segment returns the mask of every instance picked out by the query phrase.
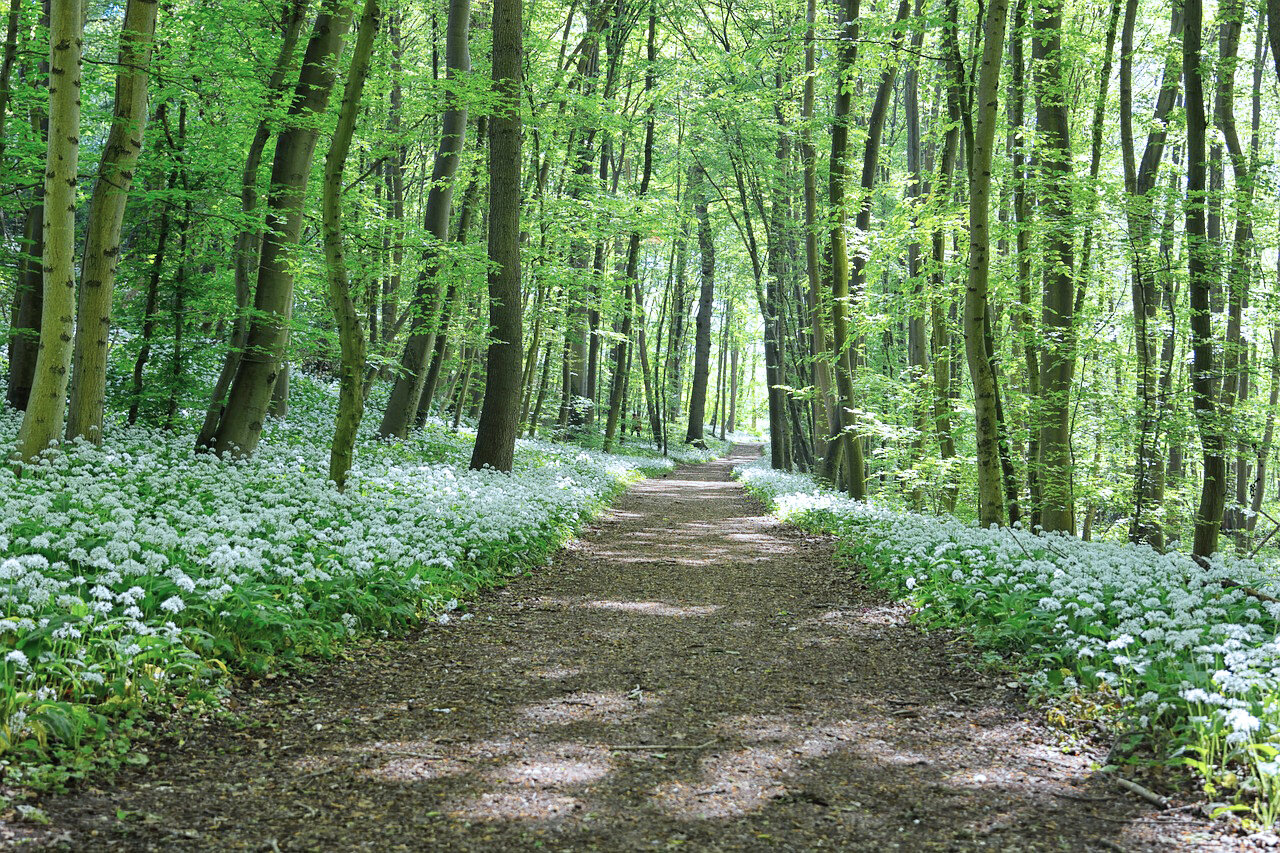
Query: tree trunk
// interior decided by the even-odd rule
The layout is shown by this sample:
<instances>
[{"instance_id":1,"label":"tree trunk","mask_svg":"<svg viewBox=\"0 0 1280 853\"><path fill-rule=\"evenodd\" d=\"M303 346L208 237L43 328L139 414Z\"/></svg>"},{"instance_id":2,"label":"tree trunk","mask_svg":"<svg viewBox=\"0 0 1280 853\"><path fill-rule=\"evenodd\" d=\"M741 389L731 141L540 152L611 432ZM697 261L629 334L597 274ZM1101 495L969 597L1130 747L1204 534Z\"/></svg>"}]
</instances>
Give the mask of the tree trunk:
<instances>
[{"instance_id":1,"label":"tree trunk","mask_svg":"<svg viewBox=\"0 0 1280 853\"><path fill-rule=\"evenodd\" d=\"M412 302L407 310L414 312L397 376L378 431L380 437L405 437L416 415L426 378L429 358L433 351L441 315L440 247L448 241L452 209L453 183L465 142L467 115L465 101L450 95L442 120L442 131L435 161L423 224L433 240L424 252L423 263ZM448 24L446 30L446 79L454 80L470 71L469 37L470 31L470 0L449 0Z\"/></svg>"},{"instance_id":2,"label":"tree trunk","mask_svg":"<svg viewBox=\"0 0 1280 853\"><path fill-rule=\"evenodd\" d=\"M830 452L829 441L839 433L839 420L833 396L833 385L822 299L821 263L819 237L816 151L813 144L810 126L814 116L815 84L816 0L808 0L806 7L805 52L805 78L802 98L801 153L803 163L805 246L807 288L806 297L811 329L809 354L814 364L813 372L817 391L813 405L813 418L815 426L814 453L825 458Z\"/></svg>"},{"instance_id":3,"label":"tree trunk","mask_svg":"<svg viewBox=\"0 0 1280 853\"><path fill-rule=\"evenodd\" d=\"M1193 556L1207 558L1217 551L1219 529L1226 495L1225 444L1218 419L1213 360L1214 344L1210 303L1213 284L1206 218L1206 108L1201 60L1203 17L1202 0L1185 0L1186 28L1183 40L1183 68L1187 122L1187 201L1185 209L1192 354L1191 384L1195 417L1201 439L1203 472L1202 488L1194 526Z\"/></svg>"},{"instance_id":4,"label":"tree trunk","mask_svg":"<svg viewBox=\"0 0 1280 853\"><path fill-rule=\"evenodd\" d=\"M967 358L974 391L977 453L979 522L983 527L1004 522L1004 511L998 443L999 439L995 379L985 345L985 328L989 287L990 243L989 222L990 212L991 168L1008 0L992 0L987 12L977 93L977 118L969 174L969 217L970 251L964 310L964 327Z\"/></svg>"},{"instance_id":5,"label":"tree trunk","mask_svg":"<svg viewBox=\"0 0 1280 853\"><path fill-rule=\"evenodd\" d=\"M358 310L353 300L343 244L342 199L345 164L349 153L381 15L378 0L365 0L356 41L347 76L337 124L325 162L322 208L322 230L330 303L337 328L340 346L339 400L331 446L329 476L339 491L344 491L364 406L362 383L366 357L366 344Z\"/></svg>"},{"instance_id":6,"label":"tree trunk","mask_svg":"<svg viewBox=\"0 0 1280 853\"><path fill-rule=\"evenodd\" d=\"M615 353L615 364L617 369L629 362L629 347L635 314L639 313L639 341L646 402L652 401L652 390L650 385L647 353L644 349L644 304L639 288L639 256L642 234L638 227L631 232L628 242L623 285L625 293L622 338ZM652 102L648 105L644 139L642 175L636 201L637 207L642 207L649 190L652 173L655 124L655 106ZM657 9L651 9L648 31L644 97L649 99L655 84L657 51L656 47ZM616 374L607 415L604 449L609 450L616 435L625 402ZM651 422L654 408L650 403Z\"/></svg>"},{"instance_id":7,"label":"tree trunk","mask_svg":"<svg viewBox=\"0 0 1280 853\"><path fill-rule=\"evenodd\" d=\"M1043 249L1045 264L1042 304L1043 356L1041 360L1039 450L1040 523L1046 532L1075 532L1070 420L1070 405L1076 358L1076 334L1074 326L1075 289L1073 247L1071 147L1065 85L1061 65L1062 35L1062 0L1037 0L1033 15L1033 59L1036 69L1034 84L1037 119L1040 201L1046 233Z\"/></svg>"},{"instance_id":8,"label":"tree trunk","mask_svg":"<svg viewBox=\"0 0 1280 853\"><path fill-rule=\"evenodd\" d=\"M736 432L737 423L737 403L739 391L739 376L740 350L736 345L731 352L729 408L726 424L728 433Z\"/></svg>"},{"instance_id":9,"label":"tree trunk","mask_svg":"<svg viewBox=\"0 0 1280 853\"><path fill-rule=\"evenodd\" d=\"M152 341L154 334L160 286L172 221L170 206L166 204L161 207L160 223L156 246L152 259L143 311L142 342L132 370L131 399L127 420L129 425L135 424L139 417L144 387L144 373L150 358ZM168 188L171 192L177 184L177 174L175 170L168 178ZM165 105L161 104L157 111L157 118L163 120Z\"/></svg>"},{"instance_id":10,"label":"tree trunk","mask_svg":"<svg viewBox=\"0 0 1280 853\"><path fill-rule=\"evenodd\" d=\"M859 25L860 0L845 0L838 19L840 33L836 55L837 88L834 107L829 170L829 204L832 215L829 236L831 256L830 274L832 353L836 383L836 438L829 447L823 473L827 479L838 482L841 463L847 470L847 482L851 495L860 500L865 496L864 463L852 411L855 395L853 386L849 311L850 291L850 267L846 232L848 221L847 205L845 200L846 166L853 81L845 78L852 73L856 60Z\"/></svg>"},{"instance_id":11,"label":"tree trunk","mask_svg":"<svg viewBox=\"0 0 1280 853\"><path fill-rule=\"evenodd\" d=\"M307 46L295 95L285 126L277 139L268 204L267 225L262 243L254 305L255 312L224 414L214 435L213 447L219 455L249 456L256 448L285 354L292 308L294 279L291 252L298 242L303 220L306 192L319 132L317 118L325 111L335 80L336 63L354 10L343 0L324 0Z\"/></svg>"},{"instance_id":12,"label":"tree trunk","mask_svg":"<svg viewBox=\"0 0 1280 853\"><path fill-rule=\"evenodd\" d=\"M247 223L237 235L234 247L236 312L231 338L196 444L198 450L211 449L214 435L225 411L227 393L234 378L246 343L249 323L247 313L252 297L251 281L257 265L259 247L262 239L261 229ZM267 89L274 97L281 97L286 90L286 78L293 64L293 57L310 0L291 0L283 30L283 36ZM252 215L259 201L258 176L263 153L272 133L272 124L267 116L260 120L249 148L241 178L241 211L247 219Z\"/></svg>"},{"instance_id":13,"label":"tree trunk","mask_svg":"<svg viewBox=\"0 0 1280 853\"><path fill-rule=\"evenodd\" d=\"M1127 201L1126 210L1131 246L1131 290L1134 309L1138 418L1135 467L1134 511L1129 533L1132 542L1145 542L1158 549L1164 546L1164 535L1158 518L1149 510L1158 506L1163 478L1163 458L1157 438L1160 411L1168 405L1157 392L1157 372L1158 326L1155 322L1160 306L1156 264L1151 245L1154 228L1153 192L1166 141L1165 121L1175 102L1181 78L1181 57L1179 51L1169 50L1162 72L1162 80L1140 165L1136 157L1132 124L1134 31L1138 7L1138 0L1127 0L1123 25L1119 82L1121 146ZM1170 21L1170 42L1180 39L1184 27L1181 3L1174 5Z\"/></svg>"},{"instance_id":14,"label":"tree trunk","mask_svg":"<svg viewBox=\"0 0 1280 853\"><path fill-rule=\"evenodd\" d=\"M147 86L158 7L156 0L128 0L120 35L119 58L120 70L116 77L114 116L101 160L89 210L74 346L67 438L83 437L97 444L101 444L105 404L108 345L112 303L126 201L142 147L148 114Z\"/></svg>"},{"instance_id":15,"label":"tree trunk","mask_svg":"<svg viewBox=\"0 0 1280 853\"><path fill-rule=\"evenodd\" d=\"M489 466L501 471L511 471L518 426L523 349L522 345L520 231L521 183L521 129L520 106L523 91L522 0L493 0L493 94L496 110L490 122L489 197L489 319L492 331L487 360L485 393L471 465L475 469Z\"/></svg>"},{"instance_id":16,"label":"tree trunk","mask_svg":"<svg viewBox=\"0 0 1280 853\"><path fill-rule=\"evenodd\" d=\"M83 24L81 0L60 0L51 5L49 34L50 50L49 122L45 178L43 263L44 277L39 347L31 393L18 436L17 456L20 461L31 462L60 437L66 408L66 391L72 351L76 285L74 262L76 240L75 221L79 153Z\"/></svg>"},{"instance_id":17,"label":"tree trunk","mask_svg":"<svg viewBox=\"0 0 1280 853\"><path fill-rule=\"evenodd\" d=\"M701 260L701 285L695 331L695 343L693 377L688 410L688 423L685 443L699 443L703 442L711 341L711 314L713 307L715 276L715 245L710 225L705 186L707 179L699 166L696 185L691 185L690 190L694 195L694 211L698 226L698 237Z\"/></svg>"}]
</instances>

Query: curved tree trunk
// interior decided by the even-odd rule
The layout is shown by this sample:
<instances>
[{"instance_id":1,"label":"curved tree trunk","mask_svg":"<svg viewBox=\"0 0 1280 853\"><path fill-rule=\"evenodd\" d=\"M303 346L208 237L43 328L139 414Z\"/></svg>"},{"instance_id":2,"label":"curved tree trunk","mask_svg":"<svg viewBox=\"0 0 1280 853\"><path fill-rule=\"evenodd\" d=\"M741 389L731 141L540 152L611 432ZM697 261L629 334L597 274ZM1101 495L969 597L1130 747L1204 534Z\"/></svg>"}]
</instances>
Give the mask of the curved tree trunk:
<instances>
[{"instance_id":1,"label":"curved tree trunk","mask_svg":"<svg viewBox=\"0 0 1280 853\"><path fill-rule=\"evenodd\" d=\"M338 408L331 447L329 476L340 491L344 490L353 455L353 451L364 408L364 397L361 388L366 357L366 342L360 321L360 313L353 300L343 245L342 202L344 171L354 132L381 15L378 0L365 0L356 41L347 76L336 129L325 162L322 208L322 231L330 301L338 331L341 354Z\"/></svg>"}]
</instances>

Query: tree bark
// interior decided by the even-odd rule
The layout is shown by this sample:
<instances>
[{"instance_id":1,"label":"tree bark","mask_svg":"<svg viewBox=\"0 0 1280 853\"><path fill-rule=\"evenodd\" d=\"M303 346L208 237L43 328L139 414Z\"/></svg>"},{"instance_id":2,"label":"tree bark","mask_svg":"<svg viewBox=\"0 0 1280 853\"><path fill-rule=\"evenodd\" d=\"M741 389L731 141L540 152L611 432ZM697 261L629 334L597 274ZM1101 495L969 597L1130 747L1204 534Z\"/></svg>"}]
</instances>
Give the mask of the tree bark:
<instances>
[{"instance_id":1,"label":"tree bark","mask_svg":"<svg viewBox=\"0 0 1280 853\"><path fill-rule=\"evenodd\" d=\"M700 166L696 186L691 184L690 191L694 193L694 213L697 221L699 248L701 259L701 285L695 331L694 365L688 412L688 423L685 440L686 444L703 442L711 341L711 314L713 307L716 261L714 240L710 225L705 186L707 179Z\"/></svg>"},{"instance_id":2,"label":"tree bark","mask_svg":"<svg viewBox=\"0 0 1280 853\"><path fill-rule=\"evenodd\" d=\"M1213 358L1214 341L1210 304L1213 285L1206 218L1206 107L1201 60L1203 20L1202 0L1185 0L1186 27L1183 40L1183 68L1187 122L1187 200L1185 208L1192 355L1191 382L1195 419L1201 439L1203 476L1201 493L1194 524L1193 556L1207 558L1217 551L1219 532L1226 491L1225 443L1218 420Z\"/></svg>"},{"instance_id":3,"label":"tree bark","mask_svg":"<svg viewBox=\"0 0 1280 853\"><path fill-rule=\"evenodd\" d=\"M148 113L148 79L158 8L157 0L128 0L120 35L119 70L116 77L114 116L98 170L89 211L73 355L67 439L83 437L96 444L101 444L105 404L108 345L112 304L126 201L142 149Z\"/></svg>"},{"instance_id":4,"label":"tree bark","mask_svg":"<svg viewBox=\"0 0 1280 853\"><path fill-rule=\"evenodd\" d=\"M342 199L345 164L349 153L381 15L378 0L365 0L359 24L358 33L347 76L336 128L325 162L322 208L322 231L330 303L337 327L340 347L339 397L331 446L329 476L340 492L345 488L364 407L362 384L366 358L366 343L360 320L360 313L353 300L343 244Z\"/></svg>"},{"instance_id":5,"label":"tree bark","mask_svg":"<svg viewBox=\"0 0 1280 853\"><path fill-rule=\"evenodd\" d=\"M639 340L646 401L652 422L653 410L647 354L644 350L644 307L639 288L639 256L642 234L638 225L629 235L623 285L625 292L622 338L615 353L615 371L629 361L629 346L636 313L640 311ZM652 102L648 105L644 139L642 174L636 201L637 208L642 207L649 190L652 172L655 125L655 106ZM610 398L603 449L609 451L616 436L619 422L623 415L624 400L620 380L616 373ZM644 87L645 97L650 97L655 85L657 51L656 47L657 9L651 9L647 42L647 62Z\"/></svg>"},{"instance_id":6,"label":"tree bark","mask_svg":"<svg viewBox=\"0 0 1280 853\"><path fill-rule=\"evenodd\" d=\"M990 215L991 169L1008 0L992 0L987 11L977 92L976 124L969 173L969 214L970 252L964 311L964 327L967 358L974 391L977 453L979 522L984 526L1004 523L1004 511L999 450L999 436L994 373L985 346L985 325L988 306L990 251L989 219Z\"/></svg>"},{"instance_id":7,"label":"tree bark","mask_svg":"<svg viewBox=\"0 0 1280 853\"><path fill-rule=\"evenodd\" d=\"M442 130L432 175L423 225L433 240L425 251L414 297L408 310L414 312L407 341L401 357L400 367L378 431L380 437L405 437L415 417L425 382L428 363L439 327L442 301L440 251L449 238L454 178L465 143L467 111L462 101L451 94L442 119ZM446 79L453 80L469 71L470 0L450 0L446 36Z\"/></svg>"},{"instance_id":8,"label":"tree bark","mask_svg":"<svg viewBox=\"0 0 1280 853\"><path fill-rule=\"evenodd\" d=\"M8 346L9 375L6 398L15 409L26 410L34 378L39 349L40 322L43 311L44 284L43 267L44 223L44 181L37 181L33 189L33 198L25 213ZM28 110L33 137L48 144L48 117L46 108L38 102ZM47 86L49 74L49 61L47 53L38 64L36 77ZM47 28L49 21L49 0L44 0L41 24Z\"/></svg>"},{"instance_id":9,"label":"tree bark","mask_svg":"<svg viewBox=\"0 0 1280 853\"><path fill-rule=\"evenodd\" d=\"M1032 25L1035 100L1037 117L1040 202L1046 233L1043 249L1045 264L1042 304L1042 333L1044 341L1041 361L1039 447L1040 524L1046 532L1075 532L1070 419L1070 405L1076 358L1074 253L1071 192L1072 170L1067 98L1061 64L1062 36L1062 0L1036 0Z\"/></svg>"},{"instance_id":10,"label":"tree bark","mask_svg":"<svg viewBox=\"0 0 1280 853\"><path fill-rule=\"evenodd\" d=\"M851 408L855 395L853 386L849 311L850 291L850 266L846 233L848 217L845 199L846 166L853 81L847 79L856 63L860 0L846 0L838 16L839 36L835 63L837 86L833 115L829 172L829 204L832 222L829 233L831 259L829 289L831 297L832 355L836 384L836 419L839 429L824 462L823 476L834 482L840 481L840 464L847 469L846 481L851 494L858 500L865 496L862 450Z\"/></svg>"},{"instance_id":11,"label":"tree bark","mask_svg":"<svg viewBox=\"0 0 1280 853\"><path fill-rule=\"evenodd\" d=\"M1127 198L1126 211L1131 247L1131 290L1134 309L1138 418L1133 502L1134 511L1129 533L1132 542L1145 542L1157 548L1163 547L1164 537L1160 521L1149 509L1156 507L1163 478L1163 456L1158 445L1157 428L1167 404L1157 392L1157 352L1159 345L1156 320L1161 301L1151 243L1155 224L1153 192L1166 141L1166 120L1175 103L1181 79L1181 53L1174 43L1181 37L1184 24L1181 1L1174 4L1170 20L1170 46L1164 63L1161 86L1153 108L1153 116L1140 163L1136 156L1132 123L1134 30L1138 7L1138 0L1127 0L1122 31L1119 81L1121 148Z\"/></svg>"},{"instance_id":12,"label":"tree bark","mask_svg":"<svg viewBox=\"0 0 1280 853\"><path fill-rule=\"evenodd\" d=\"M39 348L31 393L18 436L17 455L20 462L32 462L61 436L66 406L66 390L72 353L76 284L74 265L80 123L83 21L81 0L60 0L51 5L49 34L50 48L49 123L45 175L43 264L44 276Z\"/></svg>"},{"instance_id":13,"label":"tree bark","mask_svg":"<svg viewBox=\"0 0 1280 853\"><path fill-rule=\"evenodd\" d=\"M492 336L488 350L485 395L470 467L478 469L487 466L509 472L513 465L515 441L519 427L519 398L522 381L522 330L520 220L521 196L521 128L520 107L523 87L522 0L493 0L493 84L496 110L490 122L489 275L489 314Z\"/></svg>"},{"instance_id":14,"label":"tree bark","mask_svg":"<svg viewBox=\"0 0 1280 853\"><path fill-rule=\"evenodd\" d=\"M302 225L306 192L319 132L316 118L325 111L334 85L336 62L354 11L346 0L324 0L306 49L301 72L285 127L278 137L272 171L267 221L260 257L254 305L255 313L224 413L214 437L213 448L220 455L249 456L256 448L284 358L292 309L294 279L290 254L298 241Z\"/></svg>"},{"instance_id":15,"label":"tree bark","mask_svg":"<svg viewBox=\"0 0 1280 853\"><path fill-rule=\"evenodd\" d=\"M247 313L252 297L251 281L256 268L262 232L256 225L245 224L237 235L234 247L236 312L230 341L196 444L199 450L211 450L214 435L224 413L227 393L234 378L246 343L249 321ZM286 91L286 78L293 64L293 56L311 0L292 0L284 23L281 44L266 90L277 99ZM247 218L251 217L259 202L258 177L263 153L272 134L272 121L264 116L259 122L249 148L241 178L241 212Z\"/></svg>"}]
</instances>

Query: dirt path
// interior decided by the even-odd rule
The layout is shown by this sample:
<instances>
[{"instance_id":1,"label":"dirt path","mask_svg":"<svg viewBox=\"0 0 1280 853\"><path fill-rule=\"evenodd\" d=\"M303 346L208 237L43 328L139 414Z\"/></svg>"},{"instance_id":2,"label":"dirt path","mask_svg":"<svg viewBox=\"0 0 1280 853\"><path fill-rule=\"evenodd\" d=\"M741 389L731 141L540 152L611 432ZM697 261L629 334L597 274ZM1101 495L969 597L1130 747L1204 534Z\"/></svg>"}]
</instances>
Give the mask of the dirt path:
<instances>
[{"instance_id":1,"label":"dirt path","mask_svg":"<svg viewBox=\"0 0 1280 853\"><path fill-rule=\"evenodd\" d=\"M555 566L477 603L473 618L432 627L410 641L381 643L305 678L281 679L235 697L247 728L209 724L117 789L49 800L50 839L75 850L662 850L1114 850L1226 849L1187 817L1161 816L1087 773L1091 756L1064 755L1016 701L1017 694L965 667L968 657L942 635L923 636L905 623L903 615L834 567L831 544L777 524L729 478L731 466L756 452L748 446L732 458L641 483L624 496L610 515L557 557Z\"/></svg>"}]
</instances>

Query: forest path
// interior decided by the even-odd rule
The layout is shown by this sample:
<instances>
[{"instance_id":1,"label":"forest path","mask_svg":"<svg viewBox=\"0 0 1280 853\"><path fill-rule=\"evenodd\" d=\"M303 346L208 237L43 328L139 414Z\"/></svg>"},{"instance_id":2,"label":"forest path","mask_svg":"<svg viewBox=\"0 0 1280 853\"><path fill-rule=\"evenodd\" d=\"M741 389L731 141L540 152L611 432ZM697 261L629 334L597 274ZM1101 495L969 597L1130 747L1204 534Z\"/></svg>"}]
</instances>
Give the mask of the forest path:
<instances>
[{"instance_id":1,"label":"forest path","mask_svg":"<svg viewBox=\"0 0 1280 853\"><path fill-rule=\"evenodd\" d=\"M729 477L733 465L759 452L740 446L731 457L640 483L620 498L612 512L557 555L554 566L477 601L472 619L433 625L409 640L377 643L304 676L280 678L234 695L243 725L199 725L161 761L122 780L118 788L49 799L49 838L75 850L653 850L1114 850L1226 849L1183 814L1161 816L1087 771L1092 755L1064 755L1005 686L966 667L974 658L943 632L925 636L906 623L904 610L863 589L833 559L831 543L777 523Z\"/></svg>"}]
</instances>

